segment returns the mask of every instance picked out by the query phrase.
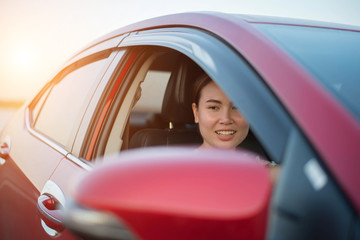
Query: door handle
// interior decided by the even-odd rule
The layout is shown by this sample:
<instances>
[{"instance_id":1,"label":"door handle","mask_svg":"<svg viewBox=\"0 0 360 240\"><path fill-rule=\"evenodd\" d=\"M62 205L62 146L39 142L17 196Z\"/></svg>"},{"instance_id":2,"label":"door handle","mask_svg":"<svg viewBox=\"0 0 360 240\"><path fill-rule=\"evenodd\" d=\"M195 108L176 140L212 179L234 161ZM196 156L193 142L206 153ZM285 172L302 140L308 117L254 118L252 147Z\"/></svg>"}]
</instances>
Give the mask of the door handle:
<instances>
[{"instance_id":1,"label":"door handle","mask_svg":"<svg viewBox=\"0 0 360 240\"><path fill-rule=\"evenodd\" d=\"M42 226L48 235L54 237L58 236L58 234L64 230L63 222L62 218L62 214L65 204L65 198L60 188L52 180L48 180L45 185L43 190L37 201L37 206Z\"/></svg>"},{"instance_id":2,"label":"door handle","mask_svg":"<svg viewBox=\"0 0 360 240\"><path fill-rule=\"evenodd\" d=\"M61 212L63 208L57 199L52 196L45 194L41 195L38 199L38 208L42 222L43 227L47 227L46 232L53 236L55 236L64 229L61 214ZM43 225L45 224L46 226Z\"/></svg>"},{"instance_id":3,"label":"door handle","mask_svg":"<svg viewBox=\"0 0 360 240\"><path fill-rule=\"evenodd\" d=\"M61 212L63 208L57 199L50 195L46 194L42 195L38 198L38 209L42 220L46 225L48 227L51 229L55 230L57 232L61 232L64 228L62 223L63 223L61 215Z\"/></svg>"}]
</instances>

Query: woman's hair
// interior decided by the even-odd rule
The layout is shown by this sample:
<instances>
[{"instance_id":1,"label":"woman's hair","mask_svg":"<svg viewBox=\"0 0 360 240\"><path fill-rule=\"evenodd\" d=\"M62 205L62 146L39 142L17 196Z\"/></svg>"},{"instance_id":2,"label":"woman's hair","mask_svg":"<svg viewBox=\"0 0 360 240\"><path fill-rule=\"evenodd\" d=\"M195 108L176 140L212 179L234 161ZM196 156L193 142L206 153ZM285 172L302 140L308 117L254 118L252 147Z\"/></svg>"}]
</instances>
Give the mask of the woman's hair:
<instances>
[{"instance_id":1,"label":"woman's hair","mask_svg":"<svg viewBox=\"0 0 360 240\"><path fill-rule=\"evenodd\" d=\"M194 101L191 101L197 105L195 106L198 106L200 97L201 91L206 85L213 81L207 74L202 74L202 75L198 77L194 84L193 91L192 97L193 96L192 100Z\"/></svg>"}]
</instances>

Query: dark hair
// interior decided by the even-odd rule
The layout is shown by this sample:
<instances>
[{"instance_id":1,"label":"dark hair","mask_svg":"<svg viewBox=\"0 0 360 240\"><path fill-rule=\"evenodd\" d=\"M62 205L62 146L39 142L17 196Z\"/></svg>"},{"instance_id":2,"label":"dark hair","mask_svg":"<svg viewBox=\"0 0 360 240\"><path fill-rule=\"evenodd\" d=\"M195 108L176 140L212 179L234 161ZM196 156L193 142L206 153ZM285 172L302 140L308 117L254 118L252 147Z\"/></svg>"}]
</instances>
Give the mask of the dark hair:
<instances>
[{"instance_id":1,"label":"dark hair","mask_svg":"<svg viewBox=\"0 0 360 240\"><path fill-rule=\"evenodd\" d=\"M192 102L195 103L198 107L201 91L202 89L211 82L213 81L207 74L203 74L195 81L193 89L193 92L192 97L193 95Z\"/></svg>"}]
</instances>

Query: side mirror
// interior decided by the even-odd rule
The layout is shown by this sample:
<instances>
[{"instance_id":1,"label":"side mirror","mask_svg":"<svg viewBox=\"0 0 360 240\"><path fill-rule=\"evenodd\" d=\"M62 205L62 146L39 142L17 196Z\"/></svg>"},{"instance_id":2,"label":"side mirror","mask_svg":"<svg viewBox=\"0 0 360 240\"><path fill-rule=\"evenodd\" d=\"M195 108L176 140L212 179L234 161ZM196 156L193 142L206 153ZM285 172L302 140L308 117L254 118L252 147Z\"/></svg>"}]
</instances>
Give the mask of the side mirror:
<instances>
[{"instance_id":1,"label":"side mirror","mask_svg":"<svg viewBox=\"0 0 360 240\"><path fill-rule=\"evenodd\" d=\"M64 217L65 225L71 230L81 237L95 239L213 239L265 239L269 202L271 191L271 183L269 173L262 163L253 155L246 152L241 152L218 150L200 150L177 148L150 148L131 151L117 155L111 162L103 165L83 177L76 186L72 195L72 204L68 204Z\"/></svg>"}]
</instances>

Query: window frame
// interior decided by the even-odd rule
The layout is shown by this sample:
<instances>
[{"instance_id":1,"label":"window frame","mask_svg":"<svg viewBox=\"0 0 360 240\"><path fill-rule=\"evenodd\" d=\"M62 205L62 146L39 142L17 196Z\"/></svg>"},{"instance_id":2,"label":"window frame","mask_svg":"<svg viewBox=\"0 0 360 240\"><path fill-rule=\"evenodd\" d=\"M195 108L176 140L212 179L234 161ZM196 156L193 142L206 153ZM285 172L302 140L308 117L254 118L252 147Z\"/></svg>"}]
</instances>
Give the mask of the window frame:
<instances>
[{"instance_id":1,"label":"window frame","mask_svg":"<svg viewBox=\"0 0 360 240\"><path fill-rule=\"evenodd\" d=\"M89 123L81 126L83 132L82 136L76 138L73 149L73 154L79 158L91 162L93 159L93 153L97 147L97 142L98 136L101 136L103 131L102 127L104 122L109 118L108 113L109 108L113 105L114 94L114 86L117 85L115 89L122 89L124 75L128 74L127 69L133 60L129 61L129 59L134 58L130 55L133 53L121 48L116 48L116 55L110 66L105 78L95 97L90 104L92 109L86 113Z\"/></svg>"},{"instance_id":2,"label":"window frame","mask_svg":"<svg viewBox=\"0 0 360 240\"><path fill-rule=\"evenodd\" d=\"M217 37L202 30L183 28L167 28L134 32L124 39L119 46L129 49L133 47L162 47L174 50L190 58L212 78L228 95L233 101L238 103L238 107L249 121L251 124L253 132L268 154L270 158L279 163L280 163L285 150L288 138L290 133L293 128L297 128L291 117L261 77L243 57L236 51L222 40ZM239 85L239 76L244 76L241 85L244 88L232 87ZM126 93L126 88L122 87L121 94ZM275 137L281 140L277 142L271 141ZM259 109L265 110L263 112L257 111ZM266 123L264 119L269 119Z\"/></svg>"},{"instance_id":3,"label":"window frame","mask_svg":"<svg viewBox=\"0 0 360 240\"><path fill-rule=\"evenodd\" d=\"M93 95L98 84L101 80L107 70L109 64L112 60L113 56L111 54L114 49L108 49L87 56L77 61L65 66L62 70L57 73L53 79L46 83L39 93L35 97L25 109L25 121L27 129L29 133L38 139L50 146L55 150L66 156L71 152L72 146L77 133L77 129L80 125L83 118L83 114L79 114L75 121L71 136L66 146L64 146L40 131L34 128L35 121L38 117L45 102L53 87L56 83L60 81L70 73L88 64L95 62L99 60L105 59L105 62L93 86L91 91L88 94L84 102L89 102ZM32 111L43 97L46 99L41 103L40 109L38 112L37 116L34 116ZM43 95L47 94L47 96Z\"/></svg>"}]
</instances>

